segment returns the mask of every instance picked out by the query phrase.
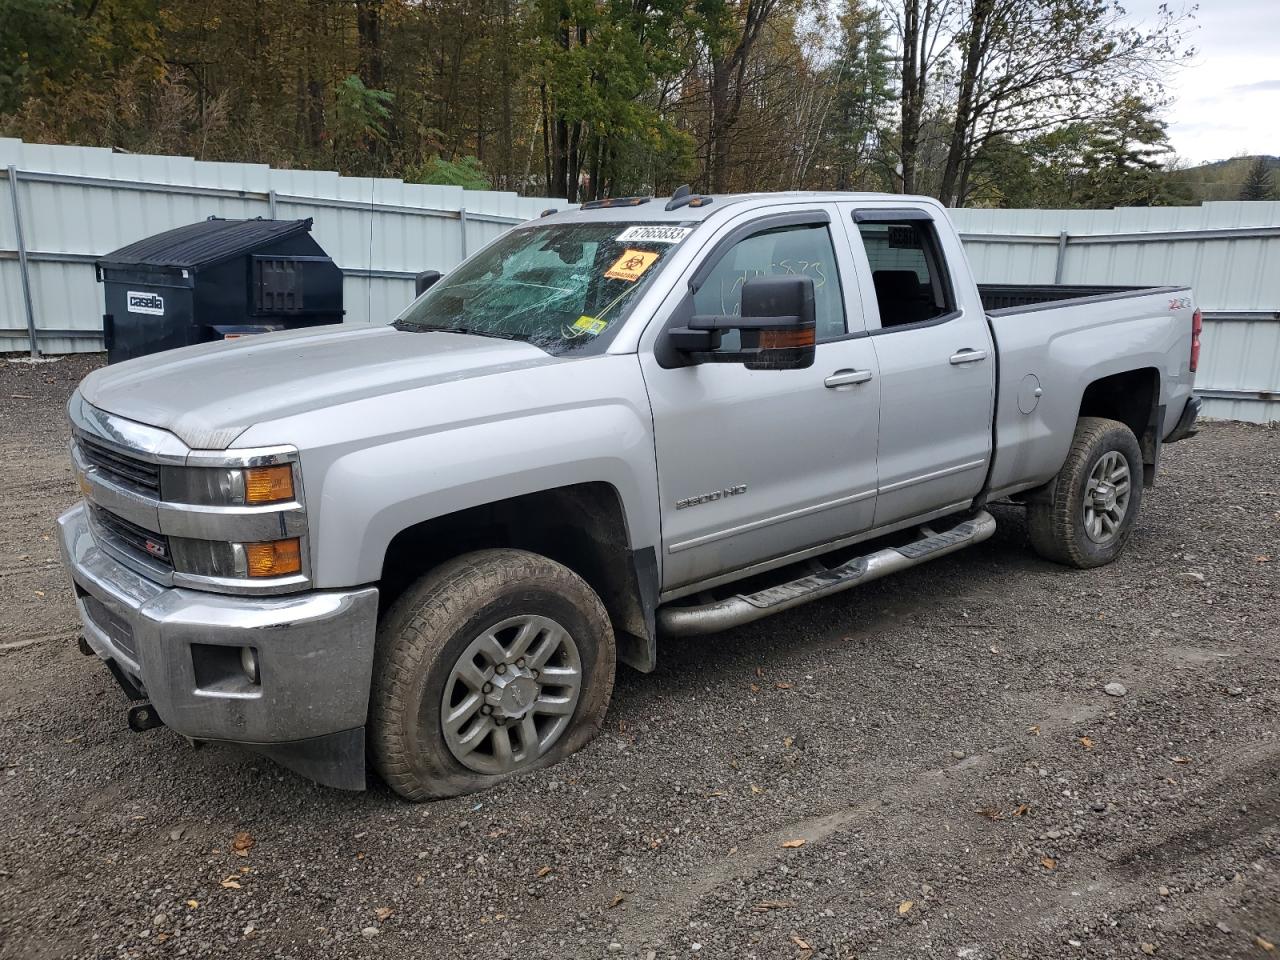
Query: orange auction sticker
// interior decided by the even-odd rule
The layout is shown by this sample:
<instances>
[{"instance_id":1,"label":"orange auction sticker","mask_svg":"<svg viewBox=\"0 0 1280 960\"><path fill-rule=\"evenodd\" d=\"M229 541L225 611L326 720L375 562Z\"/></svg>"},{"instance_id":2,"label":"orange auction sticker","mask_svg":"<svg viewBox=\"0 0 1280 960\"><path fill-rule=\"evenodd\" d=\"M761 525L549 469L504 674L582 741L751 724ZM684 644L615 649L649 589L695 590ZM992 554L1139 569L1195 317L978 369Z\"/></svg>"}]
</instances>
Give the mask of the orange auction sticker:
<instances>
[{"instance_id":1,"label":"orange auction sticker","mask_svg":"<svg viewBox=\"0 0 1280 960\"><path fill-rule=\"evenodd\" d=\"M659 259L660 253L640 251L628 248L604 274L605 278L623 280L631 282L637 281L650 266Z\"/></svg>"}]
</instances>

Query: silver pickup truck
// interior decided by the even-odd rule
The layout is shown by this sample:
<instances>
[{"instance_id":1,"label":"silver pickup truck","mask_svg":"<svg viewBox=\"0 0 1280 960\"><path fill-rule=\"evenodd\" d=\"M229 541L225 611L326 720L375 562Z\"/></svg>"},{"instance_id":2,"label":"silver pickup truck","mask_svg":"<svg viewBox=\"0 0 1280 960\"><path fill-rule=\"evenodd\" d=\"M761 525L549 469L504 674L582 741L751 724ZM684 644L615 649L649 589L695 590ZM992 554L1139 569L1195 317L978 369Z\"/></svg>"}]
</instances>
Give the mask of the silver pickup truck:
<instances>
[{"instance_id":1,"label":"silver pickup truck","mask_svg":"<svg viewBox=\"0 0 1280 960\"><path fill-rule=\"evenodd\" d=\"M653 670L657 636L685 637L729 628L962 549L992 536L991 501L1025 504L1034 550L1076 568L1109 563L1122 552L1166 444L1194 433L1200 317L1187 288L978 287L944 208L929 198L855 194L696 195L682 189L670 198L620 198L546 216L509 231L445 276L423 275L424 290L393 324L284 333L172 351L92 372L70 400L73 463L85 499L58 520L84 631L80 649L103 660L132 699L131 727L166 725L193 741L236 741L326 785L363 789L367 761L397 793L414 800L473 791L579 750L602 725L618 662Z\"/></svg>"}]
</instances>

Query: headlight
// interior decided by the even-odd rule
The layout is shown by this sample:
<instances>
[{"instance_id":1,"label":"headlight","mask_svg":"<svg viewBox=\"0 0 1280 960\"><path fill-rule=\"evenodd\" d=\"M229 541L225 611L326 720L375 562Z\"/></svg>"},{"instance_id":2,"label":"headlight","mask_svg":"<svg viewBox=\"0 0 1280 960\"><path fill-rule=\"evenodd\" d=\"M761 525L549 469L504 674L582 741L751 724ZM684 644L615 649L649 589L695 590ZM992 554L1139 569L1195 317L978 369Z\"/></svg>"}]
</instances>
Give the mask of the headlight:
<instances>
[{"instance_id":1,"label":"headlight","mask_svg":"<svg viewBox=\"0 0 1280 960\"><path fill-rule=\"evenodd\" d=\"M174 537L170 537L170 549L176 571L199 576L226 578L270 578L299 574L302 569L300 541L297 537L267 542L249 543L224 542Z\"/></svg>"},{"instance_id":2,"label":"headlight","mask_svg":"<svg viewBox=\"0 0 1280 960\"><path fill-rule=\"evenodd\" d=\"M163 467L161 482L164 499L171 502L211 506L257 505L286 502L296 499L292 464L235 468L205 467Z\"/></svg>"}]
</instances>

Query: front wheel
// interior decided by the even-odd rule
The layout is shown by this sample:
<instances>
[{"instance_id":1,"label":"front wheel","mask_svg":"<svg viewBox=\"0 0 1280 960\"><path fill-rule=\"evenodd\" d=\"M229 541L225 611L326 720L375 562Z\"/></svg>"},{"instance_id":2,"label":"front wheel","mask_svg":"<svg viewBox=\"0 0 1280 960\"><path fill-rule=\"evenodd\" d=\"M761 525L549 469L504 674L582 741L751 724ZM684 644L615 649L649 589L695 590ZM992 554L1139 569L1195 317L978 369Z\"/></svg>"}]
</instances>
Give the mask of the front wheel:
<instances>
[{"instance_id":1,"label":"front wheel","mask_svg":"<svg viewBox=\"0 0 1280 960\"><path fill-rule=\"evenodd\" d=\"M599 598L579 576L552 560L523 550L483 550L460 557L427 574L395 603L378 629L368 738L374 767L393 790L411 801L447 797L484 789L512 776L556 762L584 745L601 727L614 682L615 644L609 618Z\"/></svg>"},{"instance_id":2,"label":"front wheel","mask_svg":"<svg viewBox=\"0 0 1280 960\"><path fill-rule=\"evenodd\" d=\"M1028 502L1028 523L1032 547L1044 558L1079 568L1090 568L1110 563L1122 552L1128 540L1140 508L1142 495L1143 459L1137 439L1127 425L1106 418L1082 417L1078 422L1067 459L1050 487Z\"/></svg>"}]
</instances>

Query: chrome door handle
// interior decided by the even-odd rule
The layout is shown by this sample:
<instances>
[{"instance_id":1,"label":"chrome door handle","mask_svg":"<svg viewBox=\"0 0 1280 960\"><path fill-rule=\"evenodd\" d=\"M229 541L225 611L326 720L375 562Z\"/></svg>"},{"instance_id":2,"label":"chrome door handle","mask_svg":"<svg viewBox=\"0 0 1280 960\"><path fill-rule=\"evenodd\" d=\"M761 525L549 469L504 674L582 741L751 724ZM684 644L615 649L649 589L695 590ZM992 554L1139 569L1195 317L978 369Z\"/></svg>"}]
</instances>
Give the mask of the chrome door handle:
<instances>
[{"instance_id":1,"label":"chrome door handle","mask_svg":"<svg viewBox=\"0 0 1280 960\"><path fill-rule=\"evenodd\" d=\"M978 362L987 359L987 352L984 350L978 350L965 348L950 356L949 361L950 365L959 365Z\"/></svg>"},{"instance_id":2,"label":"chrome door handle","mask_svg":"<svg viewBox=\"0 0 1280 960\"><path fill-rule=\"evenodd\" d=\"M868 370L862 370L842 369L825 378L824 385L828 388L833 388L864 383L872 380L872 372Z\"/></svg>"}]
</instances>

